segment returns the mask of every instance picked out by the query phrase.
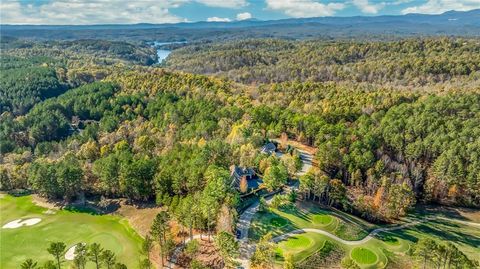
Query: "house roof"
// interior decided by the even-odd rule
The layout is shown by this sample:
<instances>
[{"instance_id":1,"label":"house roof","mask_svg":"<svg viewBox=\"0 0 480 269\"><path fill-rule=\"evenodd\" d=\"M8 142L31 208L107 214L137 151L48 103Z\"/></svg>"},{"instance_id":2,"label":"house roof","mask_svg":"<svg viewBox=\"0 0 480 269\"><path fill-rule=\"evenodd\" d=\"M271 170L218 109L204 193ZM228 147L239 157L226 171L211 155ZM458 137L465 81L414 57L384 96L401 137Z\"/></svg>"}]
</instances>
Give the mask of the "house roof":
<instances>
[{"instance_id":1,"label":"house roof","mask_svg":"<svg viewBox=\"0 0 480 269\"><path fill-rule=\"evenodd\" d=\"M266 153L270 153L268 154L275 152L276 150L276 145L274 143L270 142L266 144L261 148L261 152Z\"/></svg>"},{"instance_id":2,"label":"house roof","mask_svg":"<svg viewBox=\"0 0 480 269\"><path fill-rule=\"evenodd\" d=\"M255 173L253 169L251 168L243 168L235 165L233 171L232 175L241 177L244 176L253 176Z\"/></svg>"},{"instance_id":3,"label":"house roof","mask_svg":"<svg viewBox=\"0 0 480 269\"><path fill-rule=\"evenodd\" d=\"M251 177L255 175L255 170L254 172L253 168L246 168L235 165L231 168L232 185L238 187L240 184L241 179L243 176L247 176Z\"/></svg>"}]
</instances>

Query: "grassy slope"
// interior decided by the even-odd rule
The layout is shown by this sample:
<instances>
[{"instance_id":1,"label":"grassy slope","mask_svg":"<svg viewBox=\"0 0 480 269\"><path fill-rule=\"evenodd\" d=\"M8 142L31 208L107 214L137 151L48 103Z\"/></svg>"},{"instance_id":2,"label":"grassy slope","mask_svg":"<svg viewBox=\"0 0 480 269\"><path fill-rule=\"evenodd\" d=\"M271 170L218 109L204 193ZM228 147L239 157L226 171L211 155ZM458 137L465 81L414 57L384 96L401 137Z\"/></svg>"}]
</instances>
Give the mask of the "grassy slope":
<instances>
[{"instance_id":1,"label":"grassy slope","mask_svg":"<svg viewBox=\"0 0 480 269\"><path fill-rule=\"evenodd\" d=\"M431 237L440 242L450 241L454 243L471 258L480 260L480 229L460 223L441 219L438 219L400 230L380 233L376 238L358 246L350 246L337 243L345 252L348 256L358 261L362 268L382 268L389 264L389 259L412 259L395 253L406 253L414 242L423 237ZM250 239L256 240L269 231L273 233L274 237L293 230L303 228L315 228L327 231L347 240L357 240L362 238L372 229L378 227L360 220L345 213L321 209L310 203L302 203L293 208L279 210L274 209L267 213L256 213L249 234ZM300 261L319 250L329 238L319 234L306 233L288 239L279 243L277 251L279 261L283 260L282 254L292 253L296 261ZM418 210L408 218L412 221L428 216L437 216L450 217L462 220L472 221L472 219L462 218L436 211L427 213L423 210ZM369 251L359 251L359 248L365 248ZM371 251L375 255L370 254L363 254ZM374 255L376 261L372 263Z\"/></svg>"},{"instance_id":2,"label":"grassy slope","mask_svg":"<svg viewBox=\"0 0 480 269\"><path fill-rule=\"evenodd\" d=\"M272 232L274 237L296 229L309 228L321 229L336 235L341 238L347 240L356 240L361 239L367 235L368 231L364 229L363 225L351 221L335 215L330 211L321 209L310 204L307 205L303 204L296 207L297 208L279 209L273 209L269 212L256 214L249 233L249 237L256 240L268 232ZM277 225L282 218L281 224L286 223L282 226Z\"/></svg>"},{"instance_id":3,"label":"grassy slope","mask_svg":"<svg viewBox=\"0 0 480 269\"><path fill-rule=\"evenodd\" d=\"M344 213L322 209L310 203L300 203L296 208L280 209L282 210L274 209L267 213L257 213L254 218L249 234L250 239L256 240L269 231L272 232L274 237L296 229L307 228L314 228L324 230L336 235L341 238L348 240L358 240L363 238L376 226ZM294 260L298 262L303 260L321 249L324 245L325 241L331 241L337 244L345 251L345 255L351 256L351 252L355 249L362 247L368 249L375 261L367 264L360 264L362 268L383 268L388 264L388 260L384 250L391 252L404 253L409 249L409 244L405 241L390 234L382 236L382 240L374 239L359 246L352 246L344 245L329 238L323 235L309 232L286 239L278 244L277 253L277 261L281 262L285 254L289 253L294 255ZM362 255L353 255L354 257L363 260ZM284 224L283 226L277 224Z\"/></svg>"},{"instance_id":4,"label":"grassy slope","mask_svg":"<svg viewBox=\"0 0 480 269\"><path fill-rule=\"evenodd\" d=\"M415 242L421 238L428 237L434 239L438 242L444 243L449 242L455 243L459 249L465 253L470 258L480 261L480 230L479 228L459 223L441 219L426 222L419 225L400 230L389 232L393 235L404 240Z\"/></svg>"},{"instance_id":5,"label":"grassy slope","mask_svg":"<svg viewBox=\"0 0 480 269\"><path fill-rule=\"evenodd\" d=\"M105 215L101 216L84 213L77 213L64 210L57 211L54 215L45 214L46 209L33 204L30 196L14 197L8 195L0 198L1 226L15 219L37 217L42 218L41 222L33 226L14 229L0 229L0 247L1 251L0 268L17 268L21 262L28 258L32 258L42 263L51 258L46 249L50 242L59 241L66 242L67 248L79 242L85 242L89 243L98 242L106 249L114 251L119 261L126 264L130 268L137 267L139 253L142 240L127 223L127 221L113 216Z\"/></svg>"},{"instance_id":6,"label":"grassy slope","mask_svg":"<svg viewBox=\"0 0 480 269\"><path fill-rule=\"evenodd\" d=\"M325 241L325 237L319 234L315 233L303 233L305 234L298 235L288 238L289 239L278 243L277 251L276 249L278 260L280 261L289 254L293 255L295 261L300 261L308 257L324 246Z\"/></svg>"}]
</instances>

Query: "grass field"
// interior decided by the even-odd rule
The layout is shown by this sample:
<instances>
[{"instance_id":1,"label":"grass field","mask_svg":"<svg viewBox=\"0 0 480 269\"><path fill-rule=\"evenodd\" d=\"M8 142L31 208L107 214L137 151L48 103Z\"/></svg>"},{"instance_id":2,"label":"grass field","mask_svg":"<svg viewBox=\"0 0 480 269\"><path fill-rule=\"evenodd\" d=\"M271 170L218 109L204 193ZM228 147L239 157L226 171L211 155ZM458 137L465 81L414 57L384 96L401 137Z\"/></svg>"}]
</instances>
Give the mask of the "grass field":
<instances>
[{"instance_id":1,"label":"grass field","mask_svg":"<svg viewBox=\"0 0 480 269\"><path fill-rule=\"evenodd\" d=\"M350 215L340 212L320 208L310 203L297 203L296 207L290 207L278 209L272 209L268 212L257 213L254 217L249 233L250 239L257 240L263 235L271 231L274 237L298 229L311 228L323 230L335 235L340 238L350 241L363 239L373 229L378 227L376 226ZM292 254L296 262L301 262L322 250L327 241L333 243L339 247L344 256L350 257L362 268L385 268L389 262L385 250L389 253L405 253L409 248L409 244L404 240L393 234L384 233L377 239L373 239L361 245L352 246L343 244L321 234L312 232L303 233L295 235L278 242L276 251L278 266L282 262L287 254Z\"/></svg>"},{"instance_id":2,"label":"grass field","mask_svg":"<svg viewBox=\"0 0 480 269\"><path fill-rule=\"evenodd\" d=\"M467 224L475 221L478 213L467 210L468 215L458 213L459 209L451 209L440 211L421 209L408 216L406 220L408 222L423 220L423 223L401 229L378 233L373 239L359 245L349 245L317 233L311 232L296 234L279 242L277 246L277 260L279 267L286 254L293 254L295 262L312 262L307 259L315 255L320 257L326 242L332 242L340 249L344 256L349 257L363 269L386 268L390 265L400 268L412 267L413 258L406 255L414 243L421 238L429 237L441 242L452 242L470 258L480 261L480 230L477 224ZM249 238L256 241L263 235L270 231L275 237L297 229L312 228L326 231L348 241L353 241L362 239L372 230L379 227L347 214L317 207L313 204L302 202L290 207L279 209L272 209L268 212L260 212L255 215L249 233ZM426 215L433 219L425 220Z\"/></svg>"},{"instance_id":3,"label":"grass field","mask_svg":"<svg viewBox=\"0 0 480 269\"><path fill-rule=\"evenodd\" d=\"M368 248L360 247L356 247L351 250L351 257L356 263L361 265L368 264L374 264L378 261L376 254L369 249Z\"/></svg>"},{"instance_id":4,"label":"grass field","mask_svg":"<svg viewBox=\"0 0 480 269\"><path fill-rule=\"evenodd\" d=\"M67 245L67 249L80 242L91 243L96 242L101 244L103 248L112 250L116 254L118 261L124 263L130 268L137 268L142 238L128 225L126 220L108 215L95 215L65 210L59 210L52 214L47 209L34 205L30 196L16 197L6 195L0 198L0 226L19 218L42 218L41 222L35 225L22 227L14 229L0 229L0 268L19 268L20 263L29 258L36 260L40 264L53 258L46 250L51 242L62 241ZM93 263L89 263L89 268L93 268Z\"/></svg>"},{"instance_id":5,"label":"grass field","mask_svg":"<svg viewBox=\"0 0 480 269\"><path fill-rule=\"evenodd\" d=\"M436 219L419 225L400 230L392 231L389 233L397 238L399 238L411 242L415 242L422 238L428 237L442 243L451 242L456 244L458 248L470 258L480 261L480 228L452 221L441 219Z\"/></svg>"},{"instance_id":6,"label":"grass field","mask_svg":"<svg viewBox=\"0 0 480 269\"><path fill-rule=\"evenodd\" d=\"M283 241L279 242L276 250L278 259L281 260L289 254L293 255L295 261L300 261L308 257L313 254L317 250L322 248L325 242L325 239L322 235L314 233L306 233L299 235L293 236Z\"/></svg>"},{"instance_id":7,"label":"grass field","mask_svg":"<svg viewBox=\"0 0 480 269\"><path fill-rule=\"evenodd\" d=\"M343 239L350 240L357 240L364 237L369 233L364 227L372 227L360 220L347 220L335 215L336 213L321 209L310 204L302 204L301 206L292 208L272 209L268 212L258 213L256 214L249 232L249 237L256 240L266 233L271 232L274 237L296 229L305 228L313 228L325 230Z\"/></svg>"}]
</instances>

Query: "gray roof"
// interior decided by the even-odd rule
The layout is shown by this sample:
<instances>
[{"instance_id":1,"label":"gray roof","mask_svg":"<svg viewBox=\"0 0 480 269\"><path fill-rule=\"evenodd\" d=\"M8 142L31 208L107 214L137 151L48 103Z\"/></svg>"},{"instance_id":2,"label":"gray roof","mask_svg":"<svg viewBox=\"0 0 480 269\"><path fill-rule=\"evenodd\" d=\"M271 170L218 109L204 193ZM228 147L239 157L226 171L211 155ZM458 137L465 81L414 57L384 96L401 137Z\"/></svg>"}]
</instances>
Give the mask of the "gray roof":
<instances>
[{"instance_id":1,"label":"gray roof","mask_svg":"<svg viewBox=\"0 0 480 269\"><path fill-rule=\"evenodd\" d=\"M270 154L276 151L276 145L274 143L270 142L266 144L261 148L261 152L263 153L267 153Z\"/></svg>"},{"instance_id":2,"label":"gray roof","mask_svg":"<svg viewBox=\"0 0 480 269\"><path fill-rule=\"evenodd\" d=\"M255 174L255 172L253 168L246 168L235 165L234 165L232 169L231 175L232 179L232 185L237 186L241 185L240 184L240 181L243 176L253 177Z\"/></svg>"}]
</instances>

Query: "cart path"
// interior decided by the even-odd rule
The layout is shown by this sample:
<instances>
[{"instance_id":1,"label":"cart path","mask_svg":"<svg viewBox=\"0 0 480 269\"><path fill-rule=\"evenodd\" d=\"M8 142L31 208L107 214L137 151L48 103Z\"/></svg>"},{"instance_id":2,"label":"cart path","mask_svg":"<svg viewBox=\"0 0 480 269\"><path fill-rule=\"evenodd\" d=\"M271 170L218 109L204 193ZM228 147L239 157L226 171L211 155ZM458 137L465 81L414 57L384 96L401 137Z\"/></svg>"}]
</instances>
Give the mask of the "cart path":
<instances>
[{"instance_id":1,"label":"cart path","mask_svg":"<svg viewBox=\"0 0 480 269\"><path fill-rule=\"evenodd\" d=\"M255 244L250 244L248 238L248 232L250 228L252 220L254 216L258 211L259 207L259 202L256 202L244 211L240 216L239 220L237 224L237 229L240 234L238 239L239 243L239 249L240 255L237 260L243 268L250 268L250 257L254 254L255 250ZM297 172L297 176L301 176L305 174L312 166L312 162L313 156L309 152L302 150L298 149L301 155L302 165L302 169ZM288 188L297 190L299 186L293 186ZM268 203L274 195L266 199Z\"/></svg>"},{"instance_id":2,"label":"cart path","mask_svg":"<svg viewBox=\"0 0 480 269\"><path fill-rule=\"evenodd\" d=\"M390 227L378 228L371 231L367 236L360 240L346 240L339 237L331 233L324 230L310 228L298 229L273 238L273 242L277 243L290 237L296 235L308 232L318 233L326 236L334 240L343 244L352 246L356 245L360 245L365 243L376 237L374 236L381 232L385 232L402 229L420 224L429 220L429 219L420 220L411 222L396 226Z\"/></svg>"}]
</instances>

